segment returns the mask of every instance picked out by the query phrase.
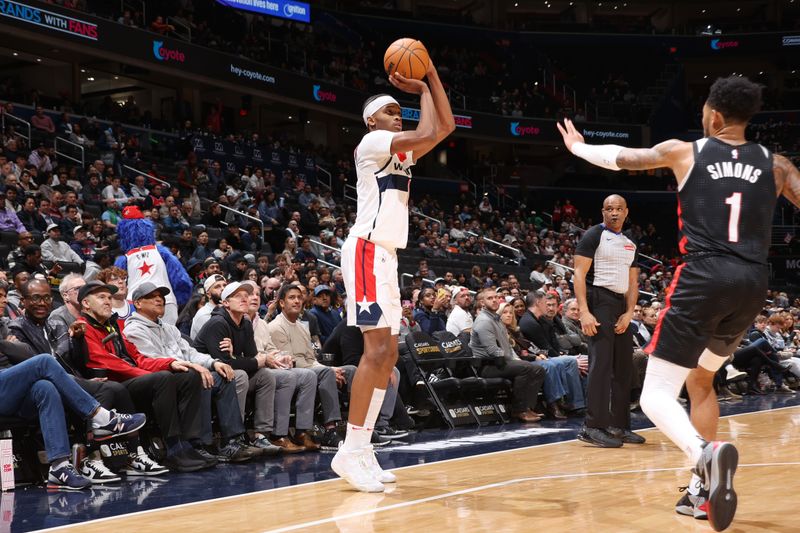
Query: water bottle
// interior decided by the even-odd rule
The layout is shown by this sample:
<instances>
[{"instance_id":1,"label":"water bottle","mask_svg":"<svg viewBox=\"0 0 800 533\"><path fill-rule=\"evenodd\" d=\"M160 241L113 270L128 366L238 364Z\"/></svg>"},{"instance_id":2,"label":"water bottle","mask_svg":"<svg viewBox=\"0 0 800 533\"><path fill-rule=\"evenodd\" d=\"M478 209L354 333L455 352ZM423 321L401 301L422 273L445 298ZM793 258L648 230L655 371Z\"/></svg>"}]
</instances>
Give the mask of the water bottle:
<instances>
[{"instance_id":1,"label":"water bottle","mask_svg":"<svg viewBox=\"0 0 800 533\"><path fill-rule=\"evenodd\" d=\"M86 446L83 444L77 443L72 445L71 452L71 462L75 468L80 468L80 465L86 456Z\"/></svg>"}]
</instances>

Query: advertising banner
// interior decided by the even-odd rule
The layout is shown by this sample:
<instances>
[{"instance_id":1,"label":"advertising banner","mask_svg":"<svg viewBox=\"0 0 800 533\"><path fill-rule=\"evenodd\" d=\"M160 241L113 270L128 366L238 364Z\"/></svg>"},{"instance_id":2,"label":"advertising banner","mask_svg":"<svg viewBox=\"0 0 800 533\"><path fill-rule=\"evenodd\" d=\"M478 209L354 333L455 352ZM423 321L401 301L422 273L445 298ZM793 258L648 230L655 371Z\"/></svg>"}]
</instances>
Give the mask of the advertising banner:
<instances>
[{"instance_id":1,"label":"advertising banner","mask_svg":"<svg viewBox=\"0 0 800 533\"><path fill-rule=\"evenodd\" d=\"M310 22L310 5L307 3L288 0L216 0L219 4L238 9L245 10L268 16L276 17L308 23Z\"/></svg>"}]
</instances>

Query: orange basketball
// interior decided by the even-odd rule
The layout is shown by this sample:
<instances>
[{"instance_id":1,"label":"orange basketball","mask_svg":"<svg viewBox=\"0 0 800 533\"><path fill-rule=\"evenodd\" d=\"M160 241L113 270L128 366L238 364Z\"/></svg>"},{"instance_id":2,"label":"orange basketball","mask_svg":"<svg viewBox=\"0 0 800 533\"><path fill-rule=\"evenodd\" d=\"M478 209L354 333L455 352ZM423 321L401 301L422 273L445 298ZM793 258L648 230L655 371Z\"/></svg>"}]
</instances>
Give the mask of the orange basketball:
<instances>
[{"instance_id":1,"label":"orange basketball","mask_svg":"<svg viewBox=\"0 0 800 533\"><path fill-rule=\"evenodd\" d=\"M401 38L392 43L387 49L384 56L384 63L385 71L390 75L396 72L407 78L420 80L425 77L430 61L428 52L423 44L418 40L410 38Z\"/></svg>"}]
</instances>

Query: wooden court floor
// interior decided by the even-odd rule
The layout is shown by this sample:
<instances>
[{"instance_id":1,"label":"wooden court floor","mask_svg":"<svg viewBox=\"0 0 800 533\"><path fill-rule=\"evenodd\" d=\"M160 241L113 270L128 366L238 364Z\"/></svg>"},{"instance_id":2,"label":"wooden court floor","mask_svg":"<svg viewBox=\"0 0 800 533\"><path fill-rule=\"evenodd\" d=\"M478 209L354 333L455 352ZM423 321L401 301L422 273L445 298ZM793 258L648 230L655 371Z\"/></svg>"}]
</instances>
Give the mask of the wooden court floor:
<instances>
[{"instance_id":1,"label":"wooden court floor","mask_svg":"<svg viewBox=\"0 0 800 533\"><path fill-rule=\"evenodd\" d=\"M363 494L350 491L344 481L332 480L117 517L74 525L82 533L112 531L116 533L148 531L193 532L335 531L352 533L424 531L461 532L548 532L552 531L619 532L712 531L706 522L676 515L673 506L680 496L677 488L688 481L688 462L658 431L646 429L647 445L610 450L593 448L576 441L519 449L396 469L398 484L385 494ZM736 519L727 531L743 533L770 532L800 532L800 407L737 415L722 419L719 438L735 442L740 451L740 465L735 482L740 502Z\"/></svg>"}]
</instances>

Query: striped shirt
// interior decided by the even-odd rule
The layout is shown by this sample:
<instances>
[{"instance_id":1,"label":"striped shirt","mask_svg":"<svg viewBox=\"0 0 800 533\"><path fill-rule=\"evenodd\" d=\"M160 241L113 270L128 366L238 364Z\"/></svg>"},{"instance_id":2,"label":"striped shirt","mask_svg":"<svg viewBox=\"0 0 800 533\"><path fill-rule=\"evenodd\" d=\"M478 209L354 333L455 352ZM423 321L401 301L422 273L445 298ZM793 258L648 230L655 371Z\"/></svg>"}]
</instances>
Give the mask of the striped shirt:
<instances>
[{"instance_id":1,"label":"striped shirt","mask_svg":"<svg viewBox=\"0 0 800 533\"><path fill-rule=\"evenodd\" d=\"M605 288L619 294L624 294L628 291L629 279L629 269L636 267L638 260L638 252L635 243L623 233L614 232L603 224L592 226L583 236L576 248L575 255L592 259L592 264L586 276L587 285Z\"/></svg>"}]
</instances>

